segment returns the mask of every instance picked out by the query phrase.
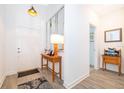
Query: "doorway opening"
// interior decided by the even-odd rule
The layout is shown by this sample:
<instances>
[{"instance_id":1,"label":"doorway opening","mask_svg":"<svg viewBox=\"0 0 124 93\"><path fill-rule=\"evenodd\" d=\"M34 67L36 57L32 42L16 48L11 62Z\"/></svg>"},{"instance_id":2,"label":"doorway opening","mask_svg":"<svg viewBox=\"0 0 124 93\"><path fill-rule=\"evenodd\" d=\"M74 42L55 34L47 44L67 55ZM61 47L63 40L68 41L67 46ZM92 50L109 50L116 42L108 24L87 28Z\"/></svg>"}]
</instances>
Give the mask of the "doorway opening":
<instances>
[{"instance_id":1,"label":"doorway opening","mask_svg":"<svg viewBox=\"0 0 124 93\"><path fill-rule=\"evenodd\" d=\"M89 31L90 37L89 41L90 39L89 43L90 45L89 49L90 47L89 52L90 55L89 58L90 56L89 60L90 58L89 64L90 62L89 66L90 64L90 71L92 71L95 67L95 57L96 59L95 52L95 37L96 27L94 25L90 24L89 27Z\"/></svg>"}]
</instances>

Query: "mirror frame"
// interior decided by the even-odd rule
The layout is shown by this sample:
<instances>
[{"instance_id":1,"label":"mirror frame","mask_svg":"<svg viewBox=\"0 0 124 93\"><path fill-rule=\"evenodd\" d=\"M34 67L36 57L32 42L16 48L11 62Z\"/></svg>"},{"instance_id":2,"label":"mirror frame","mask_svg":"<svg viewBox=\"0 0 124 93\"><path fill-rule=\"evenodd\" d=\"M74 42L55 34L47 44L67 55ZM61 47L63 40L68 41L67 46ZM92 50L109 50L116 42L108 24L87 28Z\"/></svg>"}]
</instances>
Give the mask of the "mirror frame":
<instances>
[{"instance_id":1,"label":"mirror frame","mask_svg":"<svg viewBox=\"0 0 124 93\"><path fill-rule=\"evenodd\" d=\"M104 32L104 41L107 42L122 42L122 28L115 28L117 29L108 30ZM119 38L121 39L117 40L113 40L107 41L106 38L106 33L109 32L115 31L118 30L119 32Z\"/></svg>"}]
</instances>

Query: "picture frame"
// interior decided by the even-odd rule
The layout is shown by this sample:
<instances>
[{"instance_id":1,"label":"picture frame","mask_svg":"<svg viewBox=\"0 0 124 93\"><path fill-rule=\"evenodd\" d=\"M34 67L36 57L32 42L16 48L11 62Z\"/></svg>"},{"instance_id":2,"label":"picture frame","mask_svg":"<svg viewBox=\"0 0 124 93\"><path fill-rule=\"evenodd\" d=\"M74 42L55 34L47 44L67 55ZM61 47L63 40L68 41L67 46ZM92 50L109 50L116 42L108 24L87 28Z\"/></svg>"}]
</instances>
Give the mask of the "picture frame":
<instances>
[{"instance_id":1,"label":"picture frame","mask_svg":"<svg viewBox=\"0 0 124 93\"><path fill-rule=\"evenodd\" d=\"M107 42L122 42L122 28L118 28L114 29L105 31L104 36L104 41Z\"/></svg>"}]
</instances>

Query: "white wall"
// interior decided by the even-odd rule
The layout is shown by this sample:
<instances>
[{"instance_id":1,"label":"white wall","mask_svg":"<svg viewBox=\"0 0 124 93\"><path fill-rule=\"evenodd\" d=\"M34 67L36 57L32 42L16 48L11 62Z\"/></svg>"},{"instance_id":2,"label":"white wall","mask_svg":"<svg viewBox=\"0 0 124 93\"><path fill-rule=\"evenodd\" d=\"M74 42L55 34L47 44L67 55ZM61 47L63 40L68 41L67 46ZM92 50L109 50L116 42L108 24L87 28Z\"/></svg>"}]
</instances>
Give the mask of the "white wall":
<instances>
[{"instance_id":1,"label":"white wall","mask_svg":"<svg viewBox=\"0 0 124 93\"><path fill-rule=\"evenodd\" d=\"M5 23L4 22L5 20L4 15L5 17L4 12L4 5L0 5L0 87L1 87L6 75L5 70L5 28L4 30Z\"/></svg>"},{"instance_id":2,"label":"white wall","mask_svg":"<svg viewBox=\"0 0 124 93\"><path fill-rule=\"evenodd\" d=\"M124 53L124 30L123 32L124 28L124 11L123 11L124 9L123 8L112 12L105 15L100 18L101 22L100 20L101 27L100 34L100 56L104 53L104 49L109 47L118 48L116 49L121 49L122 55L122 71L124 74L124 55L123 57ZM105 43L104 40L104 31L114 29L116 28L122 28L122 35L123 37L122 42ZM118 69L116 65L107 65L107 69L113 70L114 71L118 71ZM102 64L102 59L101 61L101 66Z\"/></svg>"},{"instance_id":3,"label":"white wall","mask_svg":"<svg viewBox=\"0 0 124 93\"><path fill-rule=\"evenodd\" d=\"M45 20L46 22L45 15L46 17L45 12L45 7L43 7L39 5L34 5L38 13L38 16L34 17L31 16L27 14L27 11L30 7L30 5L6 5L6 71L7 75L14 74L16 73L18 68L17 68L18 66L17 55L16 38L17 40L16 36L16 32L19 31L23 31L28 34L30 34L30 32L28 31L34 32L32 31L36 32L35 35L37 35L37 38L34 39L37 39L39 43L37 47L39 51L39 52L42 51L44 48L46 44L45 45L45 41L46 41L44 37L45 37ZM36 61L35 67L40 67L40 53L39 54L39 56L35 55L33 56L36 56L35 62ZM35 47L36 49L36 46Z\"/></svg>"},{"instance_id":4,"label":"white wall","mask_svg":"<svg viewBox=\"0 0 124 93\"><path fill-rule=\"evenodd\" d=\"M89 74L89 23L87 10L85 5L65 5L65 11L64 30L64 36L65 40L64 45L64 85L66 88L70 88L77 84L78 83L83 79L87 77Z\"/></svg>"},{"instance_id":5,"label":"white wall","mask_svg":"<svg viewBox=\"0 0 124 93\"><path fill-rule=\"evenodd\" d=\"M5 43L6 51L5 50L6 58L5 57L6 65L6 73L7 75L11 74L16 73L16 57L17 59L16 54L16 45L15 47L16 39L16 32L15 34L16 29L15 26L16 22L15 21L16 17L15 14L16 16L15 9L17 8L12 5L5 5L5 20L6 18L5 22L6 26L5 25L6 35L6 39Z\"/></svg>"}]
</instances>

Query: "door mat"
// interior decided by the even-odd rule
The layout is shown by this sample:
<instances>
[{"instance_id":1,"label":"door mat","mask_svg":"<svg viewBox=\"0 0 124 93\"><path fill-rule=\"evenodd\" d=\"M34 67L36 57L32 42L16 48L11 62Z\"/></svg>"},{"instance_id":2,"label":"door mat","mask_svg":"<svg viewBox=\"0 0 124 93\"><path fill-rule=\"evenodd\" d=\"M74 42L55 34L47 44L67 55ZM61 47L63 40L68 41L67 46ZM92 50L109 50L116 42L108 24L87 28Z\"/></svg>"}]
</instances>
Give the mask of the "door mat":
<instances>
[{"instance_id":1,"label":"door mat","mask_svg":"<svg viewBox=\"0 0 124 93\"><path fill-rule=\"evenodd\" d=\"M25 71L22 72L18 72L18 78L22 77L33 74L38 73L39 73L38 69L34 69Z\"/></svg>"}]
</instances>

